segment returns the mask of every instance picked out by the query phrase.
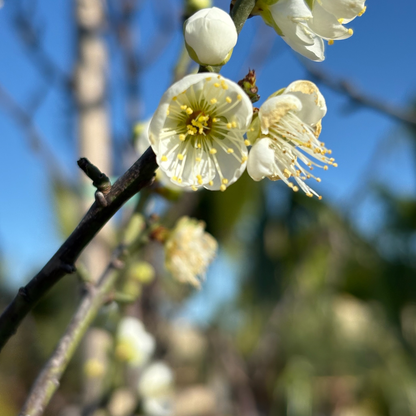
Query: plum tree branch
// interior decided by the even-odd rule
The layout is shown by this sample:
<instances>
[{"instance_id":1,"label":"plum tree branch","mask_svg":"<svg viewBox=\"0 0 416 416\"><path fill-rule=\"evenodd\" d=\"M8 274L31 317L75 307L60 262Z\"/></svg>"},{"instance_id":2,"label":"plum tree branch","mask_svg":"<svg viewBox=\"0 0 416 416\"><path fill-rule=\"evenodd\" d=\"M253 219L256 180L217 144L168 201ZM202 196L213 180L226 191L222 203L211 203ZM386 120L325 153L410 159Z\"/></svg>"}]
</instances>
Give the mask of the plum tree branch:
<instances>
[{"instance_id":1,"label":"plum tree branch","mask_svg":"<svg viewBox=\"0 0 416 416\"><path fill-rule=\"evenodd\" d=\"M150 184L157 166L154 152L149 148L132 166L127 172L114 183L109 193L105 195L106 207L101 203L95 202L73 232L38 274L25 286L20 288L16 296L0 316L0 350L15 332L23 319L46 293L63 277L67 274L75 271L74 263L84 249L99 231L120 208L129 199L143 188Z\"/></svg>"}]
</instances>

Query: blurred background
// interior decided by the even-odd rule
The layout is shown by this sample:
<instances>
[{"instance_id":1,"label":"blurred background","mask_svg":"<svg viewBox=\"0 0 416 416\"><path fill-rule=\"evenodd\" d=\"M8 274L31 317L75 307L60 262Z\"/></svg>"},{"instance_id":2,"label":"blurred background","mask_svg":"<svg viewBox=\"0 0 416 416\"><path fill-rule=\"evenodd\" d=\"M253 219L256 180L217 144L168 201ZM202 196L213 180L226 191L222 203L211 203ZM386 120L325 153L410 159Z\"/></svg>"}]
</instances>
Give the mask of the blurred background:
<instances>
[{"instance_id":1,"label":"blurred background","mask_svg":"<svg viewBox=\"0 0 416 416\"><path fill-rule=\"evenodd\" d=\"M129 284L130 268L121 277L122 290L138 300L125 304L108 302L71 363L45 415L87 416L169 415L170 409L150 405L138 381L149 367L162 361L175 415L304 416L416 416L416 112L416 63L414 21L416 2L403 0L393 9L390 2L367 1L367 12L348 26L355 30L352 38L327 47L324 63L306 62L257 17L248 20L223 75L238 82L250 69L256 69L261 104L270 94L300 78L316 82L326 99L328 108L321 137L340 166L321 173L322 182L312 186L324 198L320 201L293 192L279 181L254 183L246 174L224 193L203 191L179 195L159 188L146 205L146 215L157 213L168 228L183 214L202 220L220 246L200 291L179 283L164 269L163 247L152 243L136 256L143 269L135 284ZM7 0L0 7L0 170L2 179L0 213L0 305L2 310L20 288L43 266L78 223L94 199L94 189L81 174L75 162L83 155L115 179L139 157L138 142L143 124L151 117L164 91L175 80L196 69L183 52L182 23L192 3L179 0L55 0ZM74 274L61 281L24 322L0 356L0 416L16 416L38 372L54 348L79 301L82 285ZM133 372L117 350L120 319L125 314L139 318L157 347ZM128 203L90 246L80 261L95 279L105 267L132 206ZM218 0L212 4L228 11L229 2Z\"/></svg>"}]
</instances>

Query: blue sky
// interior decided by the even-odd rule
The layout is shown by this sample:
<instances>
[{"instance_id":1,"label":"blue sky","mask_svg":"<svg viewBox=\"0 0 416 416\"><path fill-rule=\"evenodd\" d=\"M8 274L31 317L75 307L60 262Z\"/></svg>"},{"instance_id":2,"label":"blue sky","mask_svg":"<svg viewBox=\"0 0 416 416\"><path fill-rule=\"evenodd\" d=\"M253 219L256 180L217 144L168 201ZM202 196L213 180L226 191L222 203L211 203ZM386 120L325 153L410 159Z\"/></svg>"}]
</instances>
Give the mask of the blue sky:
<instances>
[{"instance_id":1,"label":"blue sky","mask_svg":"<svg viewBox=\"0 0 416 416\"><path fill-rule=\"evenodd\" d=\"M10 285L22 284L46 262L62 242L56 230L56 220L51 204L48 173L43 160L29 148L26 136L22 129L4 108L0 99L0 170L2 181L0 212L0 250L6 261L5 266ZM328 113L323 122L322 139L332 151L340 167L321 173L322 183L315 187L326 200L342 209L363 185L370 172L373 178L403 195L414 195L416 191L415 171L409 145L398 123L370 109L350 108L348 99L323 86L321 90L327 101ZM363 92L398 106L409 106L416 96L416 35L413 29L416 4L415 0L402 0L392 7L392 2L367 0L368 12L348 25L354 29L354 36L327 48L327 59L318 66L334 76L347 79ZM258 18L252 18L245 26L231 60L222 71L224 75L236 81L244 76L249 67L258 70L258 85L262 99L293 81L307 77L303 65L296 54ZM25 109L30 105L28 100L39 85L48 85L33 65L14 28L13 18L16 2L6 1L0 12L0 85ZM42 45L54 63L66 74L70 74L73 68L75 53L72 0L49 1L40 0L33 19L42 30ZM74 132L68 128L68 109L63 95L53 86L34 117L35 125L67 176L74 178L77 174ZM175 32L163 51L163 58L147 67L142 74L142 105L137 120L149 117L155 109L161 96L171 81L171 72L182 43L181 28L178 21ZM121 137L128 129L121 104L123 95L117 83L119 56L110 40L113 60L111 70L110 92L113 99L112 124L116 137ZM150 43L154 26L150 18L156 3L146 0L137 22L135 40L138 46L144 48ZM377 224L378 207L369 199L354 221L365 232L371 232L371 227ZM164 6L170 5L172 17L180 14L179 1L165 1ZM215 1L216 6L228 10L228 1ZM375 165L373 153L380 152ZM361 195L356 204L363 203Z\"/></svg>"}]
</instances>

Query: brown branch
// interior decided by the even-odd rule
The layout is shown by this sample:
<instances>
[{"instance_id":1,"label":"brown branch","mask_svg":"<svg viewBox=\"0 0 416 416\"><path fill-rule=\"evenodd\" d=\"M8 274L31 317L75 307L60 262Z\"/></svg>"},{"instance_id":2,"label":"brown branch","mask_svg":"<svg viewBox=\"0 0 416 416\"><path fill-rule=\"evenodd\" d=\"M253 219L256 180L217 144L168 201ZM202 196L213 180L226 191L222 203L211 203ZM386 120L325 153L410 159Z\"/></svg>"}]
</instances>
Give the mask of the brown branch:
<instances>
[{"instance_id":1,"label":"brown branch","mask_svg":"<svg viewBox=\"0 0 416 416\"><path fill-rule=\"evenodd\" d=\"M344 79L337 79L326 72L321 70L315 65L309 63L302 60L303 65L307 71L317 82L321 82L333 90L345 95L358 104L374 109L382 114L386 114L395 119L411 125L416 126L416 112L407 108L401 108L385 102L382 99L374 97L362 92L348 81Z\"/></svg>"},{"instance_id":2,"label":"brown branch","mask_svg":"<svg viewBox=\"0 0 416 416\"><path fill-rule=\"evenodd\" d=\"M154 152L149 148L142 156L123 176L119 178L105 197L107 205L97 202L93 204L78 226L44 267L25 287L20 288L15 298L8 306L0 317L0 350L15 332L23 319L46 293L63 277L67 274L75 271L75 262L83 250L91 241L98 232L121 207L129 199L152 181L157 166Z\"/></svg>"}]
</instances>

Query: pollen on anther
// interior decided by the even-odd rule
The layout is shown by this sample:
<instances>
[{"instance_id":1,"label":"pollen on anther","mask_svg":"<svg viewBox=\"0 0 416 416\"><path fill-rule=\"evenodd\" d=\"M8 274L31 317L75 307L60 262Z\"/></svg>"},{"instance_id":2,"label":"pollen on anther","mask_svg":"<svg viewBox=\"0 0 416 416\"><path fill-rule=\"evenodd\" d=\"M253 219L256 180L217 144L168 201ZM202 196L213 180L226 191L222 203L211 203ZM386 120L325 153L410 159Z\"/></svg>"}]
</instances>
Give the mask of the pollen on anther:
<instances>
[{"instance_id":1,"label":"pollen on anther","mask_svg":"<svg viewBox=\"0 0 416 416\"><path fill-rule=\"evenodd\" d=\"M185 141L186 137L186 135L184 134L179 134L179 140L181 141Z\"/></svg>"},{"instance_id":2,"label":"pollen on anther","mask_svg":"<svg viewBox=\"0 0 416 416\"><path fill-rule=\"evenodd\" d=\"M296 186L292 186L294 187L292 188L294 192L298 192L299 190L300 189Z\"/></svg>"},{"instance_id":3,"label":"pollen on anther","mask_svg":"<svg viewBox=\"0 0 416 416\"><path fill-rule=\"evenodd\" d=\"M342 24L344 20L344 18L339 18L338 21L341 25Z\"/></svg>"},{"instance_id":4,"label":"pollen on anther","mask_svg":"<svg viewBox=\"0 0 416 416\"><path fill-rule=\"evenodd\" d=\"M221 81L221 86L224 90L228 90L229 87L228 86L225 82L226 81Z\"/></svg>"},{"instance_id":5,"label":"pollen on anther","mask_svg":"<svg viewBox=\"0 0 416 416\"><path fill-rule=\"evenodd\" d=\"M217 103L217 99L216 98L212 98L210 101L211 104L216 104Z\"/></svg>"},{"instance_id":6,"label":"pollen on anther","mask_svg":"<svg viewBox=\"0 0 416 416\"><path fill-rule=\"evenodd\" d=\"M165 162L166 161L168 160L166 155L164 155L161 157L161 161Z\"/></svg>"},{"instance_id":7,"label":"pollen on anther","mask_svg":"<svg viewBox=\"0 0 416 416\"><path fill-rule=\"evenodd\" d=\"M177 96L175 96L171 99L174 101L178 100L177 99Z\"/></svg>"},{"instance_id":8,"label":"pollen on anther","mask_svg":"<svg viewBox=\"0 0 416 416\"><path fill-rule=\"evenodd\" d=\"M198 189L195 185L191 185L193 186L191 187L193 191L197 191Z\"/></svg>"},{"instance_id":9,"label":"pollen on anther","mask_svg":"<svg viewBox=\"0 0 416 416\"><path fill-rule=\"evenodd\" d=\"M326 164L323 168L324 170L328 170L328 166Z\"/></svg>"},{"instance_id":10,"label":"pollen on anther","mask_svg":"<svg viewBox=\"0 0 416 416\"><path fill-rule=\"evenodd\" d=\"M184 158L183 154L179 153L177 156L177 157L179 160L183 160Z\"/></svg>"},{"instance_id":11,"label":"pollen on anther","mask_svg":"<svg viewBox=\"0 0 416 416\"><path fill-rule=\"evenodd\" d=\"M227 123L226 126L229 130L230 129L232 128L232 123Z\"/></svg>"},{"instance_id":12,"label":"pollen on anther","mask_svg":"<svg viewBox=\"0 0 416 416\"><path fill-rule=\"evenodd\" d=\"M202 159L200 157L196 157L195 160L197 162L201 162Z\"/></svg>"},{"instance_id":13,"label":"pollen on anther","mask_svg":"<svg viewBox=\"0 0 416 416\"><path fill-rule=\"evenodd\" d=\"M217 152L218 151L214 148L211 148L209 152L211 153L209 154L216 154Z\"/></svg>"},{"instance_id":14,"label":"pollen on anther","mask_svg":"<svg viewBox=\"0 0 416 416\"><path fill-rule=\"evenodd\" d=\"M330 46L334 44L334 40L333 39L329 39L328 41L328 45L330 45Z\"/></svg>"},{"instance_id":15,"label":"pollen on anther","mask_svg":"<svg viewBox=\"0 0 416 416\"><path fill-rule=\"evenodd\" d=\"M175 176L174 176L171 178L173 181L177 181L179 179Z\"/></svg>"},{"instance_id":16,"label":"pollen on anther","mask_svg":"<svg viewBox=\"0 0 416 416\"><path fill-rule=\"evenodd\" d=\"M232 123L232 127L235 128L237 127L237 124L234 120Z\"/></svg>"},{"instance_id":17,"label":"pollen on anther","mask_svg":"<svg viewBox=\"0 0 416 416\"><path fill-rule=\"evenodd\" d=\"M232 101L232 100L228 95L226 98L226 102L229 103L233 102Z\"/></svg>"},{"instance_id":18,"label":"pollen on anther","mask_svg":"<svg viewBox=\"0 0 416 416\"><path fill-rule=\"evenodd\" d=\"M222 179L222 183L226 185L226 183L227 185L229 181L227 180L229 179L224 178Z\"/></svg>"},{"instance_id":19,"label":"pollen on anther","mask_svg":"<svg viewBox=\"0 0 416 416\"><path fill-rule=\"evenodd\" d=\"M214 87L219 88L220 86L220 84L218 83L214 83Z\"/></svg>"},{"instance_id":20,"label":"pollen on anther","mask_svg":"<svg viewBox=\"0 0 416 416\"><path fill-rule=\"evenodd\" d=\"M243 163L247 161L248 159L248 157L247 156L243 156L241 160L241 163Z\"/></svg>"},{"instance_id":21,"label":"pollen on anther","mask_svg":"<svg viewBox=\"0 0 416 416\"><path fill-rule=\"evenodd\" d=\"M232 153L235 151L231 148L228 148L227 151L227 153L231 154Z\"/></svg>"},{"instance_id":22,"label":"pollen on anther","mask_svg":"<svg viewBox=\"0 0 416 416\"><path fill-rule=\"evenodd\" d=\"M187 109L187 105L182 105L179 107L183 110L186 110Z\"/></svg>"},{"instance_id":23,"label":"pollen on anther","mask_svg":"<svg viewBox=\"0 0 416 416\"><path fill-rule=\"evenodd\" d=\"M337 163L333 163L332 166L334 167L338 167L338 164Z\"/></svg>"},{"instance_id":24,"label":"pollen on anther","mask_svg":"<svg viewBox=\"0 0 416 416\"><path fill-rule=\"evenodd\" d=\"M212 120L213 124L214 123L218 122L218 119L214 117Z\"/></svg>"},{"instance_id":25,"label":"pollen on anther","mask_svg":"<svg viewBox=\"0 0 416 416\"><path fill-rule=\"evenodd\" d=\"M209 185L212 186L214 185L214 183L211 179L211 181L209 181Z\"/></svg>"},{"instance_id":26,"label":"pollen on anther","mask_svg":"<svg viewBox=\"0 0 416 416\"><path fill-rule=\"evenodd\" d=\"M353 35L353 29L351 28L348 29L348 34L351 35Z\"/></svg>"},{"instance_id":27,"label":"pollen on anther","mask_svg":"<svg viewBox=\"0 0 416 416\"><path fill-rule=\"evenodd\" d=\"M224 192L226 189L226 185L221 185L220 187L220 191Z\"/></svg>"},{"instance_id":28,"label":"pollen on anther","mask_svg":"<svg viewBox=\"0 0 416 416\"><path fill-rule=\"evenodd\" d=\"M240 101L242 100L242 95L240 94L237 95L237 100Z\"/></svg>"},{"instance_id":29,"label":"pollen on anther","mask_svg":"<svg viewBox=\"0 0 416 416\"><path fill-rule=\"evenodd\" d=\"M178 178L177 181L178 183L182 183L182 178Z\"/></svg>"},{"instance_id":30,"label":"pollen on anther","mask_svg":"<svg viewBox=\"0 0 416 416\"><path fill-rule=\"evenodd\" d=\"M189 116L190 115L194 112L193 111L189 106L186 110L186 112Z\"/></svg>"},{"instance_id":31,"label":"pollen on anther","mask_svg":"<svg viewBox=\"0 0 416 416\"><path fill-rule=\"evenodd\" d=\"M246 146L250 146L251 144L251 142L250 141L246 139L245 141L244 139L244 143Z\"/></svg>"}]
</instances>

